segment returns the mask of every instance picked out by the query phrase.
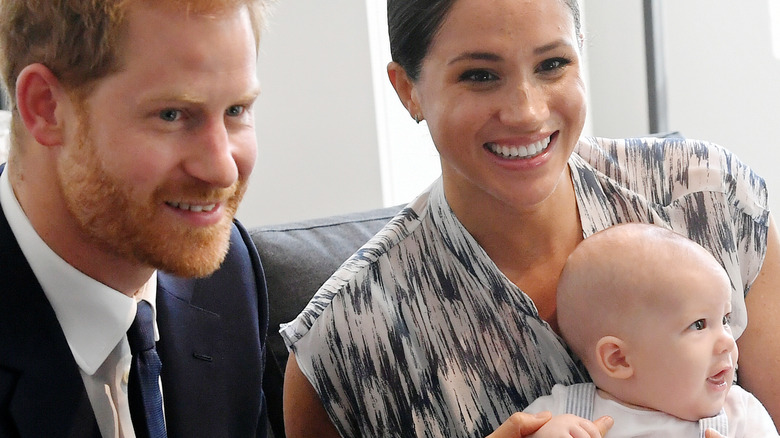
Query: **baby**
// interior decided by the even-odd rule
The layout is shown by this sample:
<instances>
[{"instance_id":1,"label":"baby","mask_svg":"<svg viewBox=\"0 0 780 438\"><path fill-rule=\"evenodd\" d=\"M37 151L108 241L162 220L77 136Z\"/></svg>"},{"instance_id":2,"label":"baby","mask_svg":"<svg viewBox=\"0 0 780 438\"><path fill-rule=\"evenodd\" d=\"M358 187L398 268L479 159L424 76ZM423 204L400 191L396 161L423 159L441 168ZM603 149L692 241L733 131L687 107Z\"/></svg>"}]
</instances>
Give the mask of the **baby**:
<instances>
[{"instance_id":1,"label":"baby","mask_svg":"<svg viewBox=\"0 0 780 438\"><path fill-rule=\"evenodd\" d=\"M607 437L685 437L704 436L704 429L713 428L726 437L778 437L772 418L758 400L734 383L738 352L729 324L732 294L729 277L710 253L694 242L661 227L643 224L624 224L610 228L585 239L571 254L561 275L557 295L557 318L562 336L589 371L594 384L556 385L550 395L537 399L524 411L532 413L550 410L554 416L534 437L580 436L572 433L582 422L581 417L589 420L610 415L615 422Z\"/></svg>"}]
</instances>

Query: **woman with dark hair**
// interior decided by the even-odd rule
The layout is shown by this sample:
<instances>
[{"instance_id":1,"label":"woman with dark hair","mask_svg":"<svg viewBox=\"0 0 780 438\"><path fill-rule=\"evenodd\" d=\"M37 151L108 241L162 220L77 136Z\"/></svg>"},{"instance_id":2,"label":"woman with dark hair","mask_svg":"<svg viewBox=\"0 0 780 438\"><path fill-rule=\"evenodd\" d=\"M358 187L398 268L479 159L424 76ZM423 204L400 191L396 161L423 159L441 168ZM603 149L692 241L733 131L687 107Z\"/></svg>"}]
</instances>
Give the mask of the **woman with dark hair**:
<instances>
[{"instance_id":1,"label":"woman with dark hair","mask_svg":"<svg viewBox=\"0 0 780 438\"><path fill-rule=\"evenodd\" d=\"M773 309L780 308L778 234L770 218L764 181L727 151L709 143L679 139L606 139L581 137L586 112L580 48L579 9L575 0L388 0L388 18L393 61L387 66L390 80L413 119L426 122L441 158L442 177L410 204L327 281L299 317L280 330L291 352L286 375L285 413L288 436L410 436L439 437L528 436L549 418L516 414L555 385L587 381L588 375L558 335L555 292L562 266L573 248L585 237L620 222L656 223L686 236L708 249L728 272L733 290L732 328L740 346L740 384L755 394L774 415L780 416L780 396L775 383L780 346ZM612 419L583 422L590 437L602 436Z\"/></svg>"}]
</instances>

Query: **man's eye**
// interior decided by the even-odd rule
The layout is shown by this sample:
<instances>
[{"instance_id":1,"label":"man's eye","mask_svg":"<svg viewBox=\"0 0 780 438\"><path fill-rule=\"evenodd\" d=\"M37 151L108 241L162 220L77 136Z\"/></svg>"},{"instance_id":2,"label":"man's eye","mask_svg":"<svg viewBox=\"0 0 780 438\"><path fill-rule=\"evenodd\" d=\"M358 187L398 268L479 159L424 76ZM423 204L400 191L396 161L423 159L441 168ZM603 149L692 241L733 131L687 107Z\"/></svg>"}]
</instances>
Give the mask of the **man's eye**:
<instances>
[{"instance_id":1,"label":"man's eye","mask_svg":"<svg viewBox=\"0 0 780 438\"><path fill-rule=\"evenodd\" d=\"M181 111L173 109L166 109L161 111L160 110L159 116L162 120L172 122L177 121L181 116Z\"/></svg>"},{"instance_id":2,"label":"man's eye","mask_svg":"<svg viewBox=\"0 0 780 438\"><path fill-rule=\"evenodd\" d=\"M226 115L231 117L235 117L239 116L243 114L245 110L245 107L241 105L236 105L229 107L226 111Z\"/></svg>"},{"instance_id":3,"label":"man's eye","mask_svg":"<svg viewBox=\"0 0 780 438\"><path fill-rule=\"evenodd\" d=\"M706 321L703 319L701 319L696 321L689 327L695 330L704 330L706 327Z\"/></svg>"},{"instance_id":4,"label":"man's eye","mask_svg":"<svg viewBox=\"0 0 780 438\"><path fill-rule=\"evenodd\" d=\"M484 70L470 70L463 73L460 77L461 80L475 82L487 82L492 81L498 79L496 75L488 71Z\"/></svg>"}]
</instances>

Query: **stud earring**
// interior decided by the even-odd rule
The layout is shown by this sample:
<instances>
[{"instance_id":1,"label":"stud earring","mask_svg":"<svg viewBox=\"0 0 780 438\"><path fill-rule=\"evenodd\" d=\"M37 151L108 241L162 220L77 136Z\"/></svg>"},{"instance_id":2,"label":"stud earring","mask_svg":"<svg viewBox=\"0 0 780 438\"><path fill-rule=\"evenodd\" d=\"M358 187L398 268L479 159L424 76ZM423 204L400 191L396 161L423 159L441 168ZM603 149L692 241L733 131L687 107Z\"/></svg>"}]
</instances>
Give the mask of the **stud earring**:
<instances>
[{"instance_id":1,"label":"stud earring","mask_svg":"<svg viewBox=\"0 0 780 438\"><path fill-rule=\"evenodd\" d=\"M421 121L422 120L418 114L415 114L413 117L413 118L418 125Z\"/></svg>"}]
</instances>

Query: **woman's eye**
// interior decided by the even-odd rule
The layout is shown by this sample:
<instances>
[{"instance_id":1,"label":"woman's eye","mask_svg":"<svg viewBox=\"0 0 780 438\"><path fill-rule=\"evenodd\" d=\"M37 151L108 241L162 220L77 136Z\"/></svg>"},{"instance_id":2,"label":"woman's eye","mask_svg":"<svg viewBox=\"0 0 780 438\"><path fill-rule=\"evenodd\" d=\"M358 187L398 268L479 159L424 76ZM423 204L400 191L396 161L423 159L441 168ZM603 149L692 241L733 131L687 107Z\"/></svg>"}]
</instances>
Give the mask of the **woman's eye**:
<instances>
[{"instance_id":1,"label":"woman's eye","mask_svg":"<svg viewBox=\"0 0 780 438\"><path fill-rule=\"evenodd\" d=\"M173 109L167 109L160 111L159 116L163 121L173 122L179 120L181 117L181 111Z\"/></svg>"},{"instance_id":2,"label":"woman's eye","mask_svg":"<svg viewBox=\"0 0 780 438\"><path fill-rule=\"evenodd\" d=\"M696 321L689 327L695 330L704 330L706 327L706 321L703 319L701 319Z\"/></svg>"},{"instance_id":3,"label":"woman's eye","mask_svg":"<svg viewBox=\"0 0 780 438\"><path fill-rule=\"evenodd\" d=\"M569 59L561 58L552 58L544 61L538 66L538 71L543 73L546 72L550 72L561 69L570 63Z\"/></svg>"},{"instance_id":4,"label":"woman's eye","mask_svg":"<svg viewBox=\"0 0 780 438\"><path fill-rule=\"evenodd\" d=\"M486 82L493 81L498 79L496 75L488 71L482 70L471 70L462 74L459 79L474 82Z\"/></svg>"},{"instance_id":5,"label":"woman's eye","mask_svg":"<svg viewBox=\"0 0 780 438\"><path fill-rule=\"evenodd\" d=\"M241 105L233 105L226 110L226 115L231 117L235 117L239 116L243 114L245 110L245 107Z\"/></svg>"}]
</instances>

